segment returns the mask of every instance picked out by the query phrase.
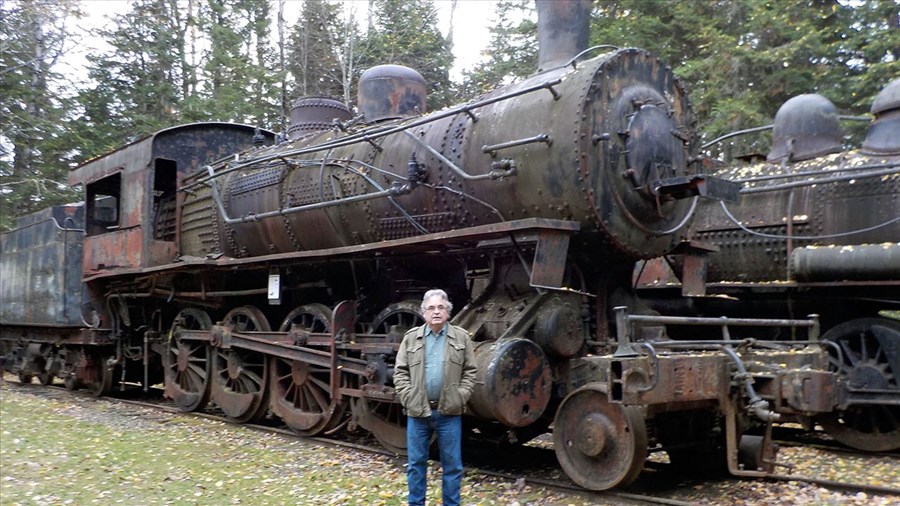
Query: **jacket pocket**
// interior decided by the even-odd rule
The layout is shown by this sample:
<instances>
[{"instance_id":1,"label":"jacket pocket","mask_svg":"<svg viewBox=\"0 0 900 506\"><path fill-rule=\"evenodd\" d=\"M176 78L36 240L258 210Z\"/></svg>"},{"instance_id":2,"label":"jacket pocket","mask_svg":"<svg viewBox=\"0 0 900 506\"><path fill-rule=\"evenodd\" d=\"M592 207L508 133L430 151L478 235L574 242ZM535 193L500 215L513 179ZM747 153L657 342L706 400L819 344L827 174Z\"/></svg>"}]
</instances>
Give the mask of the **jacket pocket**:
<instances>
[{"instance_id":1,"label":"jacket pocket","mask_svg":"<svg viewBox=\"0 0 900 506\"><path fill-rule=\"evenodd\" d=\"M411 394L415 389L417 382L417 376L422 367L422 356L414 354L411 350L407 350L404 354L406 358L405 371L405 382L402 389L397 388L396 392L400 400L403 407L408 407Z\"/></svg>"},{"instance_id":2,"label":"jacket pocket","mask_svg":"<svg viewBox=\"0 0 900 506\"><path fill-rule=\"evenodd\" d=\"M459 385L455 383L448 387L444 393L444 401L443 412L448 415L460 415L464 413L465 409L465 403L459 390Z\"/></svg>"},{"instance_id":3,"label":"jacket pocket","mask_svg":"<svg viewBox=\"0 0 900 506\"><path fill-rule=\"evenodd\" d=\"M457 347L455 344L451 344L448 348L449 355L448 359L452 362L456 364L461 366L465 360L465 347L461 346Z\"/></svg>"}]
</instances>

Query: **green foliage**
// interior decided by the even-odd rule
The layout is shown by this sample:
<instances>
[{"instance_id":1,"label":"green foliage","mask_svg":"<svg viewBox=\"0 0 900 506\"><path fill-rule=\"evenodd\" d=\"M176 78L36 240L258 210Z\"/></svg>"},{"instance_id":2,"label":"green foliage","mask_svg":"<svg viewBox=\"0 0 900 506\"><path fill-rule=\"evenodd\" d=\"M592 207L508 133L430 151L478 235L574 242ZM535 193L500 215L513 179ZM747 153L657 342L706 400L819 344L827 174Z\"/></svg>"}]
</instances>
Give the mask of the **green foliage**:
<instances>
[{"instance_id":1,"label":"green foliage","mask_svg":"<svg viewBox=\"0 0 900 506\"><path fill-rule=\"evenodd\" d=\"M74 200L74 193L64 186L69 165L108 151L161 128L194 121L232 121L278 128L287 103L303 95L341 96L350 103L357 74L371 66L392 62L417 69L430 84L428 107L432 111L535 73L537 57L536 16L532 0L500 0L494 4L494 30L482 63L464 74L464 82L455 86L448 78L453 59L448 41L439 33L434 0L380 0L339 4L324 0L288 1L286 8L303 9L297 24L287 30L285 69L281 68L271 36L274 3L266 0L131 0L129 13L114 17L109 27L96 31L112 48L101 54L89 55L91 85L70 83L55 71L69 34L64 21L78 18L77 0L1 0L0 5L0 72L2 127L0 134L0 229L9 226L16 216L55 203ZM691 97L704 142L733 131L770 123L780 105L796 94L818 92L831 99L842 113L858 115L869 111L874 96L891 80L900 76L900 11L895 0L695 0L596 0L592 14L591 44L643 47L660 56L683 81ZM708 153L715 158L768 150L768 140L764 137L732 139ZM367 5L370 15L364 37L344 11Z\"/></svg>"},{"instance_id":2,"label":"green foliage","mask_svg":"<svg viewBox=\"0 0 900 506\"><path fill-rule=\"evenodd\" d=\"M135 0L129 13L114 17L114 27L95 31L113 48L105 53L87 56L90 63L89 75L96 85L82 93L83 115L79 120L95 139L94 145L105 150L143 136L176 123L181 92L182 67L173 49L179 41L176 35L180 29L172 24L178 6L165 0ZM83 153L87 156L99 155L101 151Z\"/></svg>"},{"instance_id":3,"label":"green foliage","mask_svg":"<svg viewBox=\"0 0 900 506\"><path fill-rule=\"evenodd\" d=\"M840 38L840 43L833 44L840 65L829 67L827 79L831 85L840 84L844 96L838 97L829 95L830 99L852 108L857 112L868 111L871 106L872 98L889 82L900 77L900 8L895 0L868 0L852 7L843 7L841 11L845 19L846 28L835 36Z\"/></svg>"},{"instance_id":4,"label":"green foliage","mask_svg":"<svg viewBox=\"0 0 900 506\"><path fill-rule=\"evenodd\" d=\"M344 78L340 60L339 45L346 35L354 35L344 33L344 26L341 21L339 5L329 3L323 0L305 0L299 21L294 27L289 39L287 69L295 81L289 95L293 99L308 96L317 96L340 97L344 96Z\"/></svg>"},{"instance_id":5,"label":"green foliage","mask_svg":"<svg viewBox=\"0 0 900 506\"><path fill-rule=\"evenodd\" d=\"M469 71L464 72L464 82L461 90L466 97L485 93L501 84L506 84L533 74L537 68L537 34L536 13L532 0L502 0L495 5L496 21L491 30L492 34L489 46L482 54L488 58Z\"/></svg>"},{"instance_id":6,"label":"green foliage","mask_svg":"<svg viewBox=\"0 0 900 506\"><path fill-rule=\"evenodd\" d=\"M437 14L433 0L371 0L370 12L374 12L367 34L360 45L359 68L363 70L376 65L385 64L393 64L404 65L420 72L429 86L427 106L430 111L452 104L454 97L449 77L449 70L454 60L447 42L437 28Z\"/></svg>"},{"instance_id":7,"label":"green foliage","mask_svg":"<svg viewBox=\"0 0 900 506\"><path fill-rule=\"evenodd\" d=\"M63 77L52 69L70 42L65 20L67 16L77 17L79 13L72 1L65 1L53 4L34 0L23 0L16 2L0 2L0 91L0 116L2 123L0 131L0 230L12 228L16 217L55 204L73 201L75 193L66 184L67 171L72 152L65 140L68 132L65 113L71 106L69 98L59 92Z\"/></svg>"},{"instance_id":8,"label":"green foliage","mask_svg":"<svg viewBox=\"0 0 900 506\"><path fill-rule=\"evenodd\" d=\"M891 1L871 0L847 6L835 0L787 0L779 2L728 0L685 2L674 0L603 0L596 5L592 25L592 43L642 47L660 55L686 83L706 141L732 131L770 123L778 109L788 98L804 93L821 93L833 101L840 111L862 113L878 91L898 72L897 53L900 46L896 4ZM718 148L737 154L766 150L768 143L763 139L738 139Z\"/></svg>"},{"instance_id":9,"label":"green foliage","mask_svg":"<svg viewBox=\"0 0 900 506\"><path fill-rule=\"evenodd\" d=\"M268 39L270 3L253 0L206 0L198 15L198 25L209 38L210 46L202 64L203 80L206 84L199 93L200 107L194 108L202 113L196 120L230 121L265 126L280 124L279 88L275 85L279 79L274 69L275 56Z\"/></svg>"}]
</instances>

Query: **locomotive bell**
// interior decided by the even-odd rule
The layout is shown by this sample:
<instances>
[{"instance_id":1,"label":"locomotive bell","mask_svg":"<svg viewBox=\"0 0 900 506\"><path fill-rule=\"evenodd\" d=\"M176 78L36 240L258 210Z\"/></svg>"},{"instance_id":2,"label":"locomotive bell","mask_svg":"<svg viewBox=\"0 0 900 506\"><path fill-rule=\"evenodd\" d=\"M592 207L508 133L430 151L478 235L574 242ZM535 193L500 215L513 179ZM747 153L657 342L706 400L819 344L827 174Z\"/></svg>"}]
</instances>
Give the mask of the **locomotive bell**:
<instances>
[{"instance_id":1,"label":"locomotive bell","mask_svg":"<svg viewBox=\"0 0 900 506\"><path fill-rule=\"evenodd\" d=\"M841 151L842 132L838 120L837 110L831 101L819 94L803 94L790 99L781 106L775 116L773 132L773 145L767 156L769 162L777 161L787 157L791 163Z\"/></svg>"},{"instance_id":2,"label":"locomotive bell","mask_svg":"<svg viewBox=\"0 0 900 506\"><path fill-rule=\"evenodd\" d=\"M871 112L875 118L868 130L862 148L863 153L881 155L900 154L900 79L896 79L887 85L876 97L871 108Z\"/></svg>"},{"instance_id":3,"label":"locomotive bell","mask_svg":"<svg viewBox=\"0 0 900 506\"><path fill-rule=\"evenodd\" d=\"M426 82L420 73L408 67L397 65L379 65L366 70L360 76L358 88L358 106L368 124L380 121L424 114L426 109Z\"/></svg>"},{"instance_id":4,"label":"locomotive bell","mask_svg":"<svg viewBox=\"0 0 900 506\"><path fill-rule=\"evenodd\" d=\"M332 128L334 120L345 121L351 119L351 113L348 107L340 101L329 97L318 97L313 96L300 98L292 104L290 118L291 125L288 129L288 135L290 139L297 139L307 134Z\"/></svg>"},{"instance_id":5,"label":"locomotive bell","mask_svg":"<svg viewBox=\"0 0 900 506\"><path fill-rule=\"evenodd\" d=\"M535 342L521 338L506 338L495 341L487 341L475 343L475 352L477 368L476 386L468 405L477 416L491 420L496 420L508 427L522 427L532 424L540 418L549 403L552 383L549 366L541 349Z\"/></svg>"}]
</instances>

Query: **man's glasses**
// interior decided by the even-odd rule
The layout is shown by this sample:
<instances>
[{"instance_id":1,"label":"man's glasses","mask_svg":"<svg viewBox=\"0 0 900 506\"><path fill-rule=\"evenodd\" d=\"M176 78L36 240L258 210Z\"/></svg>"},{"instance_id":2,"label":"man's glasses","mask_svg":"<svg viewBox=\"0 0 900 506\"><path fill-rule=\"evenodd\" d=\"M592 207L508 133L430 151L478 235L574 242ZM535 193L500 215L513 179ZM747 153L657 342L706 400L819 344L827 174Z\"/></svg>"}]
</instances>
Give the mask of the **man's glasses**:
<instances>
[{"instance_id":1,"label":"man's glasses","mask_svg":"<svg viewBox=\"0 0 900 506\"><path fill-rule=\"evenodd\" d=\"M424 309L428 312L441 311L441 312L447 309L447 307L443 305L440 305L436 306L429 306Z\"/></svg>"}]
</instances>

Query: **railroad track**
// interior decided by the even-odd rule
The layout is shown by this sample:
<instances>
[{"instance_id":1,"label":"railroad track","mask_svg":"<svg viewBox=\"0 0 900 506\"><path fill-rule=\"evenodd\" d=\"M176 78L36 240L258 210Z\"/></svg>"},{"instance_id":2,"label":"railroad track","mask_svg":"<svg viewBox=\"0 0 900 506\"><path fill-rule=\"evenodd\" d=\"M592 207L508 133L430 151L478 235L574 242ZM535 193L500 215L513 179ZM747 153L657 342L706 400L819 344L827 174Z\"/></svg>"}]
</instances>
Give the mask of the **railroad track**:
<instances>
[{"instance_id":1,"label":"railroad track","mask_svg":"<svg viewBox=\"0 0 900 506\"><path fill-rule=\"evenodd\" d=\"M773 428L773 438L775 442L782 447L797 446L822 449L830 452L873 457L876 456L883 457L900 458L900 450L889 451L885 452L874 452L864 453L845 446L835 441L823 431L819 430L811 431L807 431L797 427L785 426Z\"/></svg>"},{"instance_id":2,"label":"railroad track","mask_svg":"<svg viewBox=\"0 0 900 506\"><path fill-rule=\"evenodd\" d=\"M519 486L538 486L579 497L585 500L610 501L619 504L656 504L677 506L695 504L695 501L687 501L639 492L641 481L636 484L635 491L621 491L615 490L600 492L589 491L575 485L563 476L559 479L542 477L535 473L547 474L547 463L555 464L552 450L533 447L518 447L529 453L516 461L532 463L522 468L510 469L507 463L496 458L496 452L491 459L477 452L467 453L467 472L505 479ZM175 415L205 419L239 426L292 438L300 437L289 429L272 424L239 424L211 410L200 412L184 412L168 401L147 394L132 392L135 397L94 397L85 392L67 390L60 385L41 387L37 385L24 385L9 380L5 386L20 393L62 400L75 395L84 400L127 405L163 411ZM775 474L765 479L771 482L784 481L805 483L850 494L863 493L871 495L900 497L900 488L867 484L850 483L805 476ZM395 460L399 466L406 462L404 458L359 438L353 439L345 437L303 437L302 439L319 445L347 449L385 456ZM843 448L836 448L830 444L821 444L822 448L861 457L872 456ZM686 481L681 477L672 477L671 473L665 480L679 482L679 486L694 486L698 482ZM668 465L650 462L648 468L664 473ZM797 439L782 435L782 443L803 446ZM896 451L880 455L900 460ZM728 477L717 480L737 482L742 480Z\"/></svg>"}]
</instances>

